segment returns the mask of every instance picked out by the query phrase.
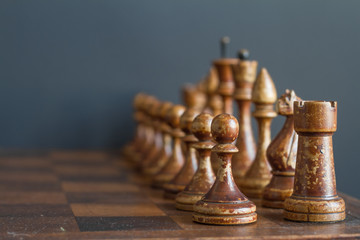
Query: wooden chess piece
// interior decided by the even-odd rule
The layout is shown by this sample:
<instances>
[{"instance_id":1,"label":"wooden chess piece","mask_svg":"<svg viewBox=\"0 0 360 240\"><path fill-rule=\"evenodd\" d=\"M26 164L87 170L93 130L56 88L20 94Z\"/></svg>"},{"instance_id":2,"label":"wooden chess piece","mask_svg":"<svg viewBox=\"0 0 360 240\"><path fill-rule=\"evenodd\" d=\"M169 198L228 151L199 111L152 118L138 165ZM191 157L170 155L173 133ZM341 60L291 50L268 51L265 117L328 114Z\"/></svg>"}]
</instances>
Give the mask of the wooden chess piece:
<instances>
[{"instance_id":1,"label":"wooden chess piece","mask_svg":"<svg viewBox=\"0 0 360 240\"><path fill-rule=\"evenodd\" d=\"M221 114L213 119L211 126L211 132L214 139L218 144L211 150L216 152L221 162L221 167L219 168L215 182L209 191L203 198L194 205L193 221L206 224L227 225L234 225L251 223L257 220L256 208L255 204L250 201L240 192L233 179L231 167L231 160L233 153L237 152L237 148L232 143L237 139L239 128L236 118L228 114Z\"/></svg>"},{"instance_id":2,"label":"wooden chess piece","mask_svg":"<svg viewBox=\"0 0 360 240\"><path fill-rule=\"evenodd\" d=\"M199 141L193 144L193 147L198 151L199 159L199 166L192 179L185 189L176 196L176 208L179 209L189 211L193 211L193 205L203 197L209 190L212 186L215 180L215 176L212 168L210 158L211 150L215 145L212 140L211 129L211 123L213 118L211 114L206 113L202 113L195 118L192 124L191 131Z\"/></svg>"},{"instance_id":3,"label":"wooden chess piece","mask_svg":"<svg viewBox=\"0 0 360 240\"><path fill-rule=\"evenodd\" d=\"M172 154L168 161L165 165L157 174L153 181L152 186L156 188L163 188L164 184L172 180L181 169L184 163L184 157L181 145L181 139L184 135L180 128L180 116L185 112L185 107L181 105L173 105L168 111L165 118L166 118L168 124L171 128L168 129L170 134L172 137L173 141Z\"/></svg>"},{"instance_id":4,"label":"wooden chess piece","mask_svg":"<svg viewBox=\"0 0 360 240\"><path fill-rule=\"evenodd\" d=\"M311 222L330 222L341 221L345 219L345 203L343 199L337 195L333 153L332 135L336 131L337 125L337 102L315 101L294 101L294 126L299 138L295 172L294 189L292 196L286 199L284 205L284 217L289 220Z\"/></svg>"},{"instance_id":5,"label":"wooden chess piece","mask_svg":"<svg viewBox=\"0 0 360 240\"><path fill-rule=\"evenodd\" d=\"M126 159L131 160L133 152L134 153L135 152L139 145L141 141L142 135L141 137L142 129L142 124L141 120L142 120L140 109L140 107L141 101L145 94L141 93L137 93L139 94L136 94L133 101L134 113L133 117L136 123L137 123L133 140L122 148L121 153Z\"/></svg>"},{"instance_id":6,"label":"wooden chess piece","mask_svg":"<svg viewBox=\"0 0 360 240\"><path fill-rule=\"evenodd\" d=\"M155 156L154 158L144 170L144 173L148 175L152 175L153 176L159 172L169 160L172 154L172 138L170 134L171 130L169 125L167 124L166 119L166 115L168 111L172 108L173 104L169 102L163 102L161 107L158 110L158 114L160 122L159 125L160 131L161 129L163 140L162 138L163 145L162 143L162 148L158 156Z\"/></svg>"},{"instance_id":7,"label":"wooden chess piece","mask_svg":"<svg viewBox=\"0 0 360 240\"><path fill-rule=\"evenodd\" d=\"M207 104L205 110L205 111L210 112L211 112L213 116L216 116L222 113L223 113L224 105L221 97L218 93L217 91L219 87L219 78L215 67L213 65L209 71L208 75L206 78L206 84ZM214 172L217 172L220 163L216 154L212 152L211 155L211 161L212 167Z\"/></svg>"},{"instance_id":8,"label":"wooden chess piece","mask_svg":"<svg viewBox=\"0 0 360 240\"><path fill-rule=\"evenodd\" d=\"M148 155L152 148L155 137L155 133L152 122L152 119L150 115L149 109L150 109L155 105L159 102L158 101L155 97L148 95L146 95L142 104L140 107L144 115L143 116L143 123L144 127L143 140L140 146L139 150L139 154L135 155L134 156L135 161L137 164L136 168L139 170L141 169L141 163L144 158Z\"/></svg>"},{"instance_id":9,"label":"wooden chess piece","mask_svg":"<svg viewBox=\"0 0 360 240\"><path fill-rule=\"evenodd\" d=\"M182 98L184 103L187 108L191 109L195 109L201 112L205 107L206 105L206 101L207 101L205 93L204 93L199 90L194 86L189 84L186 84L182 89Z\"/></svg>"},{"instance_id":10,"label":"wooden chess piece","mask_svg":"<svg viewBox=\"0 0 360 240\"><path fill-rule=\"evenodd\" d=\"M285 199L291 196L293 190L295 170L296 158L298 142L298 137L294 129L293 105L294 101L302 100L297 97L294 91L287 89L283 95L277 100L276 104L277 114L287 117L283 127L267 148L267 158L272 168L272 177L270 183L265 188L263 194L262 204L264 207L279 208L283 208L283 204Z\"/></svg>"},{"instance_id":11,"label":"wooden chess piece","mask_svg":"<svg viewBox=\"0 0 360 240\"><path fill-rule=\"evenodd\" d=\"M230 40L227 36L221 39L221 46L222 58L215 60L213 63L218 75L219 81L218 93L220 94L223 100L223 113L233 114L232 98L234 90L234 82L232 72L232 65L237 64L239 60L235 58L226 58L226 47Z\"/></svg>"},{"instance_id":12,"label":"wooden chess piece","mask_svg":"<svg viewBox=\"0 0 360 240\"><path fill-rule=\"evenodd\" d=\"M244 194L250 198L261 198L265 187L269 182L271 178L270 166L267 159L266 152L268 146L271 140L271 121L277 114L273 109L273 105L277 98L276 90L273 82L269 74L265 68L262 68L255 82L252 94L252 100L255 104L255 110L253 114L258 123L258 132L259 136L258 140L256 156L251 166L242 180L240 187Z\"/></svg>"},{"instance_id":13,"label":"wooden chess piece","mask_svg":"<svg viewBox=\"0 0 360 240\"><path fill-rule=\"evenodd\" d=\"M152 109L154 119L155 133L156 137L155 138L156 144L159 149L158 151L152 150L150 154L145 158L143 166L143 172L147 175L154 175L166 162L170 155L171 151L171 137L168 133L168 125L164 122L164 118L166 113L171 107L173 103L167 102L160 102L156 109Z\"/></svg>"},{"instance_id":14,"label":"wooden chess piece","mask_svg":"<svg viewBox=\"0 0 360 240\"><path fill-rule=\"evenodd\" d=\"M160 124L157 114L158 114L158 110L161 109L161 102L157 100L154 100L153 104L149 106L147 110L148 116L148 125L152 127L153 131L153 140L150 147L148 152L142 159L139 163L142 173L147 166L151 162L153 158L157 156L161 150L162 146L162 135L159 124Z\"/></svg>"},{"instance_id":15,"label":"wooden chess piece","mask_svg":"<svg viewBox=\"0 0 360 240\"><path fill-rule=\"evenodd\" d=\"M182 139L185 144L185 162L182 168L173 179L169 182L164 184L164 191L165 189L164 196L165 198L174 199L179 192L183 191L185 187L189 184L197 169L198 165L198 160L196 154L196 150L192 147L193 143L197 142L197 140L191 132L191 127L192 123L195 118L199 113L199 111L192 109L187 109L182 115L180 119L180 126L181 130L186 134Z\"/></svg>"},{"instance_id":16,"label":"wooden chess piece","mask_svg":"<svg viewBox=\"0 0 360 240\"><path fill-rule=\"evenodd\" d=\"M239 135L236 144L236 146L240 152L234 154L232 164L234 180L240 187L242 179L251 165L255 157L256 151L256 146L251 124L251 102L253 86L256 78L257 66L258 65L257 61L253 61L249 60L249 52L245 49L239 51L238 56L240 60L237 64L232 66L233 73L235 84L234 98L238 104L239 114Z\"/></svg>"},{"instance_id":17,"label":"wooden chess piece","mask_svg":"<svg viewBox=\"0 0 360 240\"><path fill-rule=\"evenodd\" d=\"M223 112L223 103L221 98L217 91L219 85L219 81L217 73L215 67L211 67L205 81L205 91L207 96L207 100L206 109L208 109L210 113L211 112L213 116L217 116Z\"/></svg>"}]
</instances>

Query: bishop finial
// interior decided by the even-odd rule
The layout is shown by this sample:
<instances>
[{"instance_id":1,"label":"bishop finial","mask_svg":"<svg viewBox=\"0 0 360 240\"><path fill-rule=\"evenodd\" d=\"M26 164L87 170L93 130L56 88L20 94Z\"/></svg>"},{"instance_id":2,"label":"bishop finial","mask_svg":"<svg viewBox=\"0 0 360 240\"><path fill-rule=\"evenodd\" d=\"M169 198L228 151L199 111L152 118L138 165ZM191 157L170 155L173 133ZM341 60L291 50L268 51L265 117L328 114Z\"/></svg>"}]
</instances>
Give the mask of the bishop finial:
<instances>
[{"instance_id":1,"label":"bishop finial","mask_svg":"<svg viewBox=\"0 0 360 240\"><path fill-rule=\"evenodd\" d=\"M252 93L252 100L254 103L267 104L273 104L277 99L277 94L275 86L271 77L266 68L262 68L259 73L254 85Z\"/></svg>"}]
</instances>

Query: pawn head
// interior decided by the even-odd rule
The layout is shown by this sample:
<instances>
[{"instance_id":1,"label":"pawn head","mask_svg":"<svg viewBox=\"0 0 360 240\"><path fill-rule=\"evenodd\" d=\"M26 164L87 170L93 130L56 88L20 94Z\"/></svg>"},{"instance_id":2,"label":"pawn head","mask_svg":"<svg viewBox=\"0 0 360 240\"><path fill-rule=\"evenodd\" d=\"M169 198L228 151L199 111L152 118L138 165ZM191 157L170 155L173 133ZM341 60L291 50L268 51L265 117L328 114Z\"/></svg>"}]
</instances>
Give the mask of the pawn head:
<instances>
[{"instance_id":1,"label":"pawn head","mask_svg":"<svg viewBox=\"0 0 360 240\"><path fill-rule=\"evenodd\" d=\"M211 114L207 113L202 113L196 117L192 123L191 130L192 132L195 136L197 138L201 141L207 141L212 139L211 129L211 125L213 118L213 117Z\"/></svg>"},{"instance_id":2,"label":"pawn head","mask_svg":"<svg viewBox=\"0 0 360 240\"><path fill-rule=\"evenodd\" d=\"M180 120L180 126L181 130L187 134L189 134L191 133L191 129L192 123L195 118L199 113L199 111L195 109L189 108L181 115Z\"/></svg>"},{"instance_id":3,"label":"pawn head","mask_svg":"<svg viewBox=\"0 0 360 240\"><path fill-rule=\"evenodd\" d=\"M168 124L173 128L179 128L180 126L180 118L181 116L184 112L186 108L184 106L180 105L173 105L167 112L165 117Z\"/></svg>"},{"instance_id":4,"label":"pawn head","mask_svg":"<svg viewBox=\"0 0 360 240\"><path fill-rule=\"evenodd\" d=\"M220 114L213 119L211 126L211 132L213 137L215 141L221 144L225 144L234 142L238 136L239 130L239 125L237 119L233 116L229 114Z\"/></svg>"},{"instance_id":5,"label":"pawn head","mask_svg":"<svg viewBox=\"0 0 360 240\"><path fill-rule=\"evenodd\" d=\"M172 106L172 104L173 103L165 101L167 102L161 102L160 106L159 106L157 114L157 115L159 119L164 121L167 113Z\"/></svg>"}]
</instances>

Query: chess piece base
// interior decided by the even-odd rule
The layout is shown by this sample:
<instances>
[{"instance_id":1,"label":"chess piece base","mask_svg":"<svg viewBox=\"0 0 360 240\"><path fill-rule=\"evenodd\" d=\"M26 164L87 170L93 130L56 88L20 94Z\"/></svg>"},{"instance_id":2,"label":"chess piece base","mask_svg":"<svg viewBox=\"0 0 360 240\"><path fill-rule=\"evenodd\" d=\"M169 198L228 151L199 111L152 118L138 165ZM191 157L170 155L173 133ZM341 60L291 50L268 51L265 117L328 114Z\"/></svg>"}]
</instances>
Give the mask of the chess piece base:
<instances>
[{"instance_id":1,"label":"chess piece base","mask_svg":"<svg viewBox=\"0 0 360 240\"><path fill-rule=\"evenodd\" d=\"M165 185L164 183L164 190L165 190L164 194L164 198L173 199L175 199L178 193L184 190L186 186L184 185L179 185L170 183L166 183Z\"/></svg>"},{"instance_id":2,"label":"chess piece base","mask_svg":"<svg viewBox=\"0 0 360 240\"><path fill-rule=\"evenodd\" d=\"M241 185L240 186L240 190L249 198L262 198L263 193L265 186L269 183L270 179L271 178L257 178L259 179L253 178L247 178L245 177L240 180Z\"/></svg>"},{"instance_id":3,"label":"chess piece base","mask_svg":"<svg viewBox=\"0 0 360 240\"><path fill-rule=\"evenodd\" d=\"M163 196L165 197L163 198L170 199L174 200L175 199L177 194L175 193L165 191Z\"/></svg>"},{"instance_id":4,"label":"chess piece base","mask_svg":"<svg viewBox=\"0 0 360 240\"><path fill-rule=\"evenodd\" d=\"M344 200L340 197L336 196L329 199L325 198L307 198L295 196L294 195L284 201L284 218L290 220L294 221L311 222L333 222L340 221L344 220L346 216L345 211L345 204Z\"/></svg>"},{"instance_id":5,"label":"chess piece base","mask_svg":"<svg viewBox=\"0 0 360 240\"><path fill-rule=\"evenodd\" d=\"M193 204L187 204L176 202L175 206L177 208L175 209L186 211L193 211Z\"/></svg>"},{"instance_id":6,"label":"chess piece base","mask_svg":"<svg viewBox=\"0 0 360 240\"><path fill-rule=\"evenodd\" d=\"M203 197L205 193L203 194L197 194L185 191L181 192L176 196L176 203L175 207L178 209L186 211L193 211L193 207L195 203L199 201Z\"/></svg>"},{"instance_id":7,"label":"chess piece base","mask_svg":"<svg viewBox=\"0 0 360 240\"><path fill-rule=\"evenodd\" d=\"M252 223L257 221L257 214L255 213L248 214L244 215L224 216L214 216L197 213L193 213L193 221L204 224L217 225L236 225L247 224Z\"/></svg>"},{"instance_id":8,"label":"chess piece base","mask_svg":"<svg viewBox=\"0 0 360 240\"><path fill-rule=\"evenodd\" d=\"M169 182L174 178L174 175L172 174L166 174L162 173L162 174L157 175L154 180L151 186L155 188L164 188L164 185Z\"/></svg>"},{"instance_id":9,"label":"chess piece base","mask_svg":"<svg viewBox=\"0 0 360 240\"><path fill-rule=\"evenodd\" d=\"M283 208L283 204L285 200L285 199L290 197L293 191L294 177L293 173L292 175L273 175L273 176L270 182L265 188L263 193L262 206L272 208Z\"/></svg>"},{"instance_id":10,"label":"chess piece base","mask_svg":"<svg viewBox=\"0 0 360 240\"><path fill-rule=\"evenodd\" d=\"M257 221L256 207L255 204L250 201L226 202L213 202L201 200L194 205L193 221L206 224L223 225L236 225L252 223Z\"/></svg>"},{"instance_id":11,"label":"chess piece base","mask_svg":"<svg viewBox=\"0 0 360 240\"><path fill-rule=\"evenodd\" d=\"M284 206L284 201L269 200L263 199L262 199L261 203L263 207L274 208L278 209L282 209Z\"/></svg>"}]
</instances>

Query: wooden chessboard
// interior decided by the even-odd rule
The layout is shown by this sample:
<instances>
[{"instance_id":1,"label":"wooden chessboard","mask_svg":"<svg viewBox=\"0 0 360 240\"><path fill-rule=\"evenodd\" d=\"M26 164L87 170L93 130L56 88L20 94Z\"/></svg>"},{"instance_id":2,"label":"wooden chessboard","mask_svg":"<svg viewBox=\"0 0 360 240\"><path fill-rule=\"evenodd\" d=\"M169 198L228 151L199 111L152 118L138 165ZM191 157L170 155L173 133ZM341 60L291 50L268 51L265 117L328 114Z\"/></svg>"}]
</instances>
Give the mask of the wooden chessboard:
<instances>
[{"instance_id":1,"label":"wooden chessboard","mask_svg":"<svg viewBox=\"0 0 360 240\"><path fill-rule=\"evenodd\" d=\"M283 220L282 210L267 209L258 206L258 223L241 226L218 226L204 225L192 222L191 213L175 210L173 201L162 199L162 191L150 189L147 185L147 180L143 179L132 171L127 162L119 158L116 154L103 152L65 151L38 152L34 151L1 151L0 159L0 239L99 239L134 238L208 238L271 239L360 238L360 200L344 195L347 208L347 216L346 221L332 224L299 223Z\"/></svg>"}]
</instances>

